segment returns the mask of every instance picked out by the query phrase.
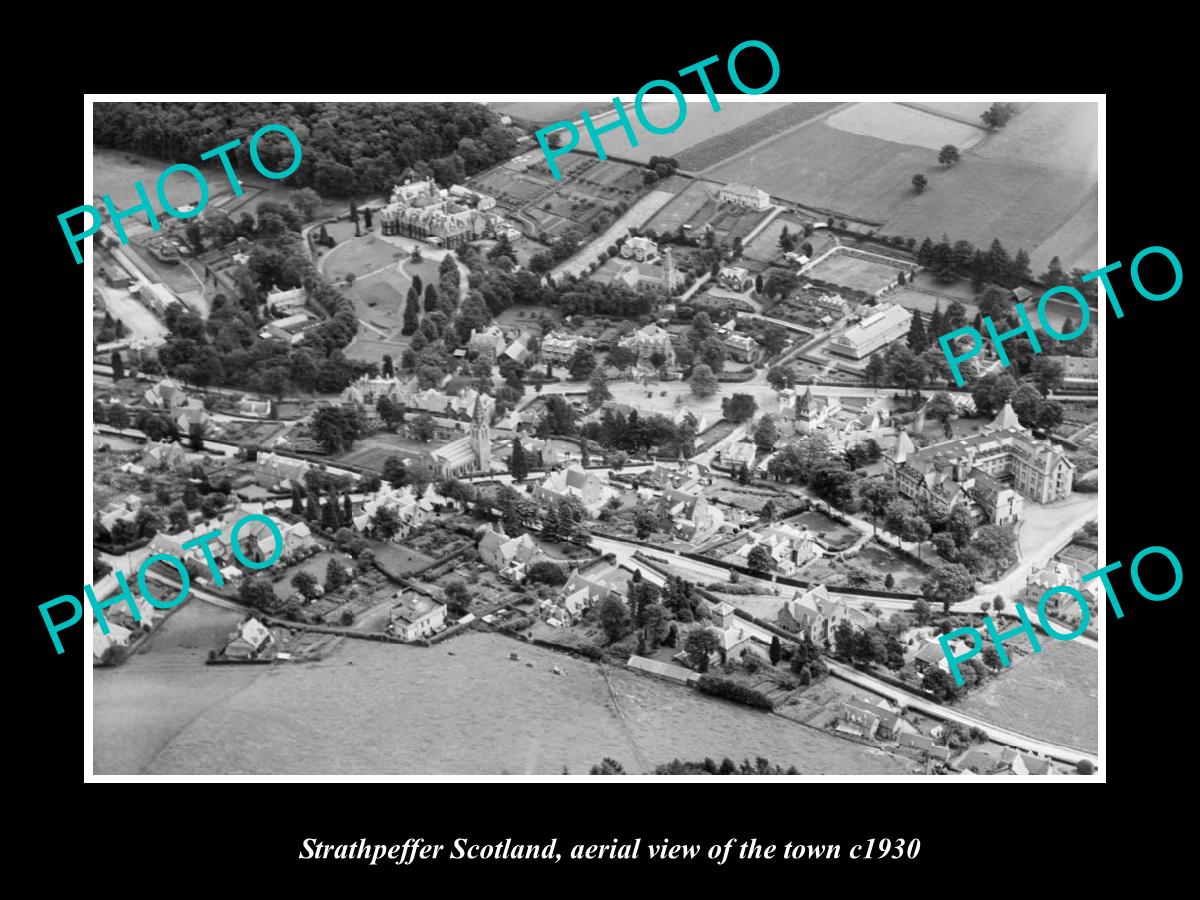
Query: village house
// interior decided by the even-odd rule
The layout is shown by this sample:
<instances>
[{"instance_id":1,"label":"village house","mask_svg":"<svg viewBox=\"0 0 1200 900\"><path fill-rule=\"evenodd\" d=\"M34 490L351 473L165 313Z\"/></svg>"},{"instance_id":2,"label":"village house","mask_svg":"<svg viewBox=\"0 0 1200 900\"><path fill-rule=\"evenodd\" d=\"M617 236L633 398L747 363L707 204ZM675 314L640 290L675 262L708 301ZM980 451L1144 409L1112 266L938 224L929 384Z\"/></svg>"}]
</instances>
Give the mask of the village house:
<instances>
[{"instance_id":1,"label":"village house","mask_svg":"<svg viewBox=\"0 0 1200 900\"><path fill-rule=\"evenodd\" d=\"M748 335L733 333L725 337L722 343L726 348L732 360L743 363L750 363L757 357L759 349L758 342Z\"/></svg>"},{"instance_id":2,"label":"village house","mask_svg":"<svg viewBox=\"0 0 1200 900\"><path fill-rule=\"evenodd\" d=\"M719 283L724 287L739 292L744 291L748 285L753 283L754 277L746 268L734 266L720 269L718 276Z\"/></svg>"},{"instance_id":3,"label":"village house","mask_svg":"<svg viewBox=\"0 0 1200 900\"><path fill-rule=\"evenodd\" d=\"M832 641L834 633L839 625L845 622L858 629L868 627L871 622L869 615L848 605L844 599L831 597L825 585L818 585L802 593L798 589L792 599L785 602L777 617L778 624L786 630L803 634L815 643L821 643L827 640Z\"/></svg>"},{"instance_id":4,"label":"village house","mask_svg":"<svg viewBox=\"0 0 1200 900\"><path fill-rule=\"evenodd\" d=\"M939 640L931 639L924 644L913 658L913 663L918 672L924 673L928 669L935 667L949 674L950 670L949 662ZM950 644L952 653L957 656L965 655L971 646L964 641L955 639Z\"/></svg>"},{"instance_id":5,"label":"village house","mask_svg":"<svg viewBox=\"0 0 1200 900\"><path fill-rule=\"evenodd\" d=\"M429 637L444 628L447 607L443 604L410 590L401 590L397 595L397 602L391 609L386 632L407 642Z\"/></svg>"},{"instance_id":6,"label":"village house","mask_svg":"<svg viewBox=\"0 0 1200 900\"><path fill-rule=\"evenodd\" d=\"M540 352L543 361L549 364L559 366L567 364L579 348L590 348L592 341L587 338L562 331L553 331L542 337Z\"/></svg>"},{"instance_id":7,"label":"village house","mask_svg":"<svg viewBox=\"0 0 1200 900\"><path fill-rule=\"evenodd\" d=\"M507 341L501 329L494 324L484 329L477 331L473 329L467 344L468 350L493 361L499 358L507 346Z\"/></svg>"},{"instance_id":8,"label":"village house","mask_svg":"<svg viewBox=\"0 0 1200 900\"><path fill-rule=\"evenodd\" d=\"M478 546L478 551L482 562L505 579L518 583L524 579L528 566L543 559L549 559L540 549L536 542L528 533L515 538L509 538L502 532L484 526Z\"/></svg>"},{"instance_id":9,"label":"village house","mask_svg":"<svg viewBox=\"0 0 1200 900\"><path fill-rule=\"evenodd\" d=\"M229 642L224 649L224 656L233 659L257 659L264 655L275 643L273 634L266 626L254 617L248 617L239 624L234 632L229 635Z\"/></svg>"},{"instance_id":10,"label":"village house","mask_svg":"<svg viewBox=\"0 0 1200 900\"><path fill-rule=\"evenodd\" d=\"M675 353L669 332L654 324L649 324L618 342L620 346L633 352L637 357L639 365L645 368L655 368L652 359L657 353L662 356L664 366L669 368L675 364Z\"/></svg>"},{"instance_id":11,"label":"village house","mask_svg":"<svg viewBox=\"0 0 1200 900\"><path fill-rule=\"evenodd\" d=\"M255 418L268 418L271 413L271 400L256 400L243 397L238 400L237 407L238 414L243 416Z\"/></svg>"},{"instance_id":12,"label":"village house","mask_svg":"<svg viewBox=\"0 0 1200 900\"><path fill-rule=\"evenodd\" d=\"M752 186L736 182L727 184L719 190L718 199L720 203L728 203L743 206L754 209L765 210L770 206L770 197L767 192Z\"/></svg>"},{"instance_id":13,"label":"village house","mask_svg":"<svg viewBox=\"0 0 1200 900\"><path fill-rule=\"evenodd\" d=\"M705 629L717 636L718 647L710 653L709 665L722 664L741 659L748 652L764 658L763 651L754 645L751 635L742 622L736 615L735 608L730 604L722 602L708 608L710 623ZM693 664L685 650L672 657L677 661L689 665Z\"/></svg>"},{"instance_id":14,"label":"village house","mask_svg":"<svg viewBox=\"0 0 1200 900\"><path fill-rule=\"evenodd\" d=\"M1030 573L1027 577L1026 584L1015 600L1024 604L1026 608L1032 611L1037 609L1041 598L1051 587L1068 586L1079 590L1082 582L1080 571L1070 563L1059 560L1052 561L1038 571ZM1065 607L1078 611L1078 603L1070 593L1058 592L1048 598L1045 609L1050 613L1054 613ZM1090 584L1085 586L1082 592L1086 594Z\"/></svg>"},{"instance_id":15,"label":"village house","mask_svg":"<svg viewBox=\"0 0 1200 900\"><path fill-rule=\"evenodd\" d=\"M266 303L271 312L278 313L293 314L303 309L307 302L307 290L303 287L281 292L276 285L266 298Z\"/></svg>"},{"instance_id":16,"label":"village house","mask_svg":"<svg viewBox=\"0 0 1200 900\"><path fill-rule=\"evenodd\" d=\"M660 514L670 520L673 533L683 540L700 544L717 532L725 522L724 514L714 505L709 503L699 484L685 484L677 488L664 489L659 499Z\"/></svg>"},{"instance_id":17,"label":"village house","mask_svg":"<svg viewBox=\"0 0 1200 900\"><path fill-rule=\"evenodd\" d=\"M189 397L179 384L171 378L164 378L156 384L146 389L143 393L143 401L146 405L156 409L173 410L179 407L185 407L189 405Z\"/></svg>"},{"instance_id":18,"label":"village house","mask_svg":"<svg viewBox=\"0 0 1200 900\"><path fill-rule=\"evenodd\" d=\"M929 759L944 762L949 760L951 752L949 747L935 743L932 737L914 732L900 731L897 737L898 744L902 747L907 747L923 752Z\"/></svg>"},{"instance_id":19,"label":"village house","mask_svg":"<svg viewBox=\"0 0 1200 900\"><path fill-rule=\"evenodd\" d=\"M633 259L642 262L652 259L658 254L658 246L654 241L646 237L637 236L628 238L622 245L620 249L620 256L626 259Z\"/></svg>"},{"instance_id":20,"label":"village house","mask_svg":"<svg viewBox=\"0 0 1200 900\"><path fill-rule=\"evenodd\" d=\"M762 546L767 549L775 563L776 569L784 575L793 576L798 569L817 555L815 543L807 529L800 529L784 524L768 525L756 532L751 532L750 539L737 549L736 556L744 566L753 547Z\"/></svg>"},{"instance_id":21,"label":"village house","mask_svg":"<svg viewBox=\"0 0 1200 900\"><path fill-rule=\"evenodd\" d=\"M743 464L749 469L754 468L757 451L756 445L750 441L743 440L725 446L718 452L720 464L724 467L736 473Z\"/></svg>"},{"instance_id":22,"label":"village house","mask_svg":"<svg viewBox=\"0 0 1200 900\"><path fill-rule=\"evenodd\" d=\"M534 496L539 502L552 503L569 498L577 499L591 517L597 516L609 498L617 495L616 491L608 486L595 474L577 465L572 466L550 473L534 489Z\"/></svg>"},{"instance_id":23,"label":"village house","mask_svg":"<svg viewBox=\"0 0 1200 900\"><path fill-rule=\"evenodd\" d=\"M264 329L259 335L264 339L274 339L289 344L297 344L304 337L304 333L310 326L312 320L308 313L300 311L285 317L268 321Z\"/></svg>"},{"instance_id":24,"label":"village house","mask_svg":"<svg viewBox=\"0 0 1200 900\"><path fill-rule=\"evenodd\" d=\"M816 309L820 310L834 318L844 318L850 316L852 312L850 304L839 294L822 293L811 300L811 305Z\"/></svg>"}]
</instances>

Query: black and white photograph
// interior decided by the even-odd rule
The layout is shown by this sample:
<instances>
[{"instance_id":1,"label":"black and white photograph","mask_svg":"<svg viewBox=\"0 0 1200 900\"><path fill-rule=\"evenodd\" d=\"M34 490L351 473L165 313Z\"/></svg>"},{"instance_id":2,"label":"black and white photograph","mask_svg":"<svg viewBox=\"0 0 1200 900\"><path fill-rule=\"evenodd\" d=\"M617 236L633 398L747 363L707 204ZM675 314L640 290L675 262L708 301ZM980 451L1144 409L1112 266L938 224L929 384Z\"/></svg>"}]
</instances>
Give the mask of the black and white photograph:
<instances>
[{"instance_id":1,"label":"black and white photograph","mask_svg":"<svg viewBox=\"0 0 1200 900\"><path fill-rule=\"evenodd\" d=\"M58 219L91 299L90 588L43 609L47 641L88 645L91 777L262 776L414 779L744 776L926 780L1008 776L1103 780L1101 621L1113 622L1101 555L1103 265L1103 95L900 95L887 99L702 89L694 74L622 102L556 97L145 100L100 94L87 100L91 166L85 205ZM1140 265L1147 291L1169 290L1173 255L1154 252ZM1138 304L1125 261L1124 304Z\"/></svg>"}]
</instances>

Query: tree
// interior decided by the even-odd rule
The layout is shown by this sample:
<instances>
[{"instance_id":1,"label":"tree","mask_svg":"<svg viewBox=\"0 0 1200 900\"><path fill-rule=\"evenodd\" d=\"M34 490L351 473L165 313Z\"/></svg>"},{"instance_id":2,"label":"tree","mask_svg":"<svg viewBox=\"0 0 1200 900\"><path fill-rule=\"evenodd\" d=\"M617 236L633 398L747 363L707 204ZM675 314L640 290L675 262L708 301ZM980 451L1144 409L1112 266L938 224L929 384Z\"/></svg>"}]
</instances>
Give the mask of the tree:
<instances>
[{"instance_id":1,"label":"tree","mask_svg":"<svg viewBox=\"0 0 1200 900\"><path fill-rule=\"evenodd\" d=\"M911 180L914 189L918 194L924 192L928 184L927 178L922 174L917 173L913 176Z\"/></svg>"},{"instance_id":2,"label":"tree","mask_svg":"<svg viewBox=\"0 0 1200 900\"><path fill-rule=\"evenodd\" d=\"M605 757L600 765L593 765L588 774L595 775L622 775L626 774L622 764L610 758Z\"/></svg>"},{"instance_id":3,"label":"tree","mask_svg":"<svg viewBox=\"0 0 1200 900\"><path fill-rule=\"evenodd\" d=\"M870 356L867 364L864 369L864 375L873 387L878 387L881 380L887 378L888 367L882 352L876 352Z\"/></svg>"},{"instance_id":4,"label":"tree","mask_svg":"<svg viewBox=\"0 0 1200 900\"><path fill-rule=\"evenodd\" d=\"M689 383L692 392L696 397L705 398L711 396L719 391L720 385L711 367L705 364L699 364L694 367Z\"/></svg>"},{"instance_id":5,"label":"tree","mask_svg":"<svg viewBox=\"0 0 1200 900\"><path fill-rule=\"evenodd\" d=\"M757 544L750 551L747 558L747 566L753 571L763 573L769 573L774 567L774 560L769 550L761 544Z\"/></svg>"},{"instance_id":6,"label":"tree","mask_svg":"<svg viewBox=\"0 0 1200 900\"><path fill-rule=\"evenodd\" d=\"M911 325L906 340L908 346L914 353L919 354L929 346L930 339L926 331L924 321L919 311L912 313Z\"/></svg>"},{"instance_id":7,"label":"tree","mask_svg":"<svg viewBox=\"0 0 1200 900\"><path fill-rule=\"evenodd\" d=\"M123 404L118 403L111 406L108 412L108 424L116 429L120 432L130 425L130 416L128 410Z\"/></svg>"},{"instance_id":8,"label":"tree","mask_svg":"<svg viewBox=\"0 0 1200 900\"><path fill-rule=\"evenodd\" d=\"M327 592L335 590L345 584L347 580L346 571L344 566L338 559L330 559L327 564L325 574L325 582L324 587Z\"/></svg>"},{"instance_id":9,"label":"tree","mask_svg":"<svg viewBox=\"0 0 1200 900\"><path fill-rule=\"evenodd\" d=\"M765 523L769 523L774 521L777 515L777 510L773 500L767 500L761 509L759 515L759 521Z\"/></svg>"},{"instance_id":10,"label":"tree","mask_svg":"<svg viewBox=\"0 0 1200 900\"><path fill-rule=\"evenodd\" d=\"M914 602L913 609L917 624L923 626L929 624L933 619L933 612L929 603L923 599L918 599Z\"/></svg>"},{"instance_id":11,"label":"tree","mask_svg":"<svg viewBox=\"0 0 1200 900\"><path fill-rule=\"evenodd\" d=\"M697 355L701 362L709 366L714 372L722 371L727 355L726 346L714 336L710 336L703 341L697 349Z\"/></svg>"},{"instance_id":12,"label":"tree","mask_svg":"<svg viewBox=\"0 0 1200 900\"><path fill-rule=\"evenodd\" d=\"M568 364L568 369L571 380L580 381L589 377L596 367L596 361L594 355L590 349L581 347L575 351Z\"/></svg>"},{"instance_id":13,"label":"tree","mask_svg":"<svg viewBox=\"0 0 1200 900\"><path fill-rule=\"evenodd\" d=\"M636 512L634 518L634 523L638 540L646 540L658 527L658 518L648 510L642 509Z\"/></svg>"},{"instance_id":14,"label":"tree","mask_svg":"<svg viewBox=\"0 0 1200 900\"><path fill-rule=\"evenodd\" d=\"M443 589L444 599L448 607L456 613L460 614L469 609L470 601L470 594L463 581L456 579L448 582Z\"/></svg>"},{"instance_id":15,"label":"tree","mask_svg":"<svg viewBox=\"0 0 1200 900\"><path fill-rule=\"evenodd\" d=\"M603 402L612 398L612 394L608 387L606 378L601 367L596 367L589 378L588 402L592 407L599 407Z\"/></svg>"},{"instance_id":16,"label":"tree","mask_svg":"<svg viewBox=\"0 0 1200 900\"><path fill-rule=\"evenodd\" d=\"M1002 611L1005 607L1005 603L1003 599L1000 595L996 595L992 602L992 606L995 611L998 612Z\"/></svg>"},{"instance_id":17,"label":"tree","mask_svg":"<svg viewBox=\"0 0 1200 900\"><path fill-rule=\"evenodd\" d=\"M790 235L787 226L785 225L779 237L779 244L781 252L786 253L794 249L796 239Z\"/></svg>"},{"instance_id":18,"label":"tree","mask_svg":"<svg viewBox=\"0 0 1200 900\"><path fill-rule=\"evenodd\" d=\"M736 393L722 400L722 415L728 420L738 424L750 420L757 410L757 402L751 394Z\"/></svg>"},{"instance_id":19,"label":"tree","mask_svg":"<svg viewBox=\"0 0 1200 900\"><path fill-rule=\"evenodd\" d=\"M1009 373L997 373L984 376L976 382L972 395L977 410L982 416L993 417L1002 409L1004 405L1016 392L1018 388L1018 383Z\"/></svg>"},{"instance_id":20,"label":"tree","mask_svg":"<svg viewBox=\"0 0 1200 900\"><path fill-rule=\"evenodd\" d=\"M525 451L519 438L514 438L513 443L512 452L509 461L509 470L513 477L514 481L524 481L528 474L529 466Z\"/></svg>"},{"instance_id":21,"label":"tree","mask_svg":"<svg viewBox=\"0 0 1200 900\"><path fill-rule=\"evenodd\" d=\"M940 703L959 696L960 690L949 674L938 667L932 666L925 671L922 681L922 687L930 693L934 700Z\"/></svg>"},{"instance_id":22,"label":"tree","mask_svg":"<svg viewBox=\"0 0 1200 900\"><path fill-rule=\"evenodd\" d=\"M119 351L113 351L110 362L112 371L112 380L115 382L122 380L125 376L124 365Z\"/></svg>"},{"instance_id":23,"label":"tree","mask_svg":"<svg viewBox=\"0 0 1200 900\"><path fill-rule=\"evenodd\" d=\"M291 584L306 600L311 601L318 596L318 581L313 575L306 571L300 571L292 577Z\"/></svg>"},{"instance_id":24,"label":"tree","mask_svg":"<svg viewBox=\"0 0 1200 900\"><path fill-rule=\"evenodd\" d=\"M795 383L794 375L789 368L771 367L766 374L766 380L777 392L792 387Z\"/></svg>"},{"instance_id":25,"label":"tree","mask_svg":"<svg viewBox=\"0 0 1200 900\"><path fill-rule=\"evenodd\" d=\"M948 167L956 163L960 160L960 152L954 145L946 144L941 149L938 155L938 162Z\"/></svg>"},{"instance_id":26,"label":"tree","mask_svg":"<svg viewBox=\"0 0 1200 900\"><path fill-rule=\"evenodd\" d=\"M926 416L946 425L957 413L957 407L952 398L945 392L939 392L932 397L926 406Z\"/></svg>"},{"instance_id":27,"label":"tree","mask_svg":"<svg viewBox=\"0 0 1200 900\"><path fill-rule=\"evenodd\" d=\"M398 429L399 425L404 423L406 410L403 404L386 396L379 396L376 405L376 410L386 429L394 434Z\"/></svg>"},{"instance_id":28,"label":"tree","mask_svg":"<svg viewBox=\"0 0 1200 900\"><path fill-rule=\"evenodd\" d=\"M440 300L437 289L434 284L431 283L425 286L424 295L424 308L426 312L434 312L440 310Z\"/></svg>"},{"instance_id":29,"label":"tree","mask_svg":"<svg viewBox=\"0 0 1200 900\"><path fill-rule=\"evenodd\" d=\"M429 413L423 413L415 417L410 426L410 430L414 438L423 443L428 443L434 436L436 432L436 425L432 417Z\"/></svg>"},{"instance_id":30,"label":"tree","mask_svg":"<svg viewBox=\"0 0 1200 900\"><path fill-rule=\"evenodd\" d=\"M1064 369L1061 363L1051 357L1043 355L1036 355L1033 360L1031 368L1031 375L1038 389L1044 398L1063 385Z\"/></svg>"},{"instance_id":31,"label":"tree","mask_svg":"<svg viewBox=\"0 0 1200 900\"><path fill-rule=\"evenodd\" d=\"M889 505L898 498L897 492L893 485L882 479L873 479L865 482L860 489L859 495L872 517L873 532L877 537L877 520L879 516L884 515Z\"/></svg>"},{"instance_id":32,"label":"tree","mask_svg":"<svg viewBox=\"0 0 1200 900\"><path fill-rule=\"evenodd\" d=\"M780 437L779 431L774 418L771 414L765 414L760 420L754 434L754 439L756 446L760 451L765 453L773 450Z\"/></svg>"},{"instance_id":33,"label":"tree","mask_svg":"<svg viewBox=\"0 0 1200 900\"><path fill-rule=\"evenodd\" d=\"M999 103L993 103L990 108L982 113L980 117L989 130L996 130L1005 126L1016 111L1016 105L1009 103Z\"/></svg>"},{"instance_id":34,"label":"tree","mask_svg":"<svg viewBox=\"0 0 1200 900\"><path fill-rule=\"evenodd\" d=\"M773 665L778 664L782 656L782 649L780 640L778 635L773 635L771 644L769 650L769 657Z\"/></svg>"},{"instance_id":35,"label":"tree","mask_svg":"<svg viewBox=\"0 0 1200 900\"><path fill-rule=\"evenodd\" d=\"M698 627L689 631L684 642L684 649L691 664L703 674L708 671L711 654L719 649L720 644L716 633L706 627Z\"/></svg>"},{"instance_id":36,"label":"tree","mask_svg":"<svg viewBox=\"0 0 1200 900\"><path fill-rule=\"evenodd\" d=\"M617 596L611 594L600 603L598 610L598 618L601 626L610 644L616 642L629 633L631 626L631 617L625 603Z\"/></svg>"},{"instance_id":37,"label":"tree","mask_svg":"<svg viewBox=\"0 0 1200 900\"><path fill-rule=\"evenodd\" d=\"M383 540L389 540L400 530L401 524L397 511L392 506L380 506L370 518L370 526L377 537Z\"/></svg>"},{"instance_id":38,"label":"tree","mask_svg":"<svg viewBox=\"0 0 1200 900\"><path fill-rule=\"evenodd\" d=\"M963 565L956 563L938 565L924 580L921 587L922 596L929 602L939 602L943 604L943 612L948 614L952 605L968 598L974 589L976 579Z\"/></svg>"},{"instance_id":39,"label":"tree","mask_svg":"<svg viewBox=\"0 0 1200 900\"><path fill-rule=\"evenodd\" d=\"M989 525L980 526L969 546L984 560L990 563L990 569L993 576L1008 568L1016 560L1016 538L1011 527L1007 525Z\"/></svg>"}]
</instances>

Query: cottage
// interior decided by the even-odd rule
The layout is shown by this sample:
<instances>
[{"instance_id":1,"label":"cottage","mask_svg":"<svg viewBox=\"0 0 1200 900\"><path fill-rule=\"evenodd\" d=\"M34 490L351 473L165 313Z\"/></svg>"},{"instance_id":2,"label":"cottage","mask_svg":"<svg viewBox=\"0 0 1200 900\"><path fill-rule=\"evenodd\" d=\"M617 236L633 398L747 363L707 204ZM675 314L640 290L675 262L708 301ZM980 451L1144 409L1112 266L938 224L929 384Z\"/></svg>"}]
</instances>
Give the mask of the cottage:
<instances>
[{"instance_id":1,"label":"cottage","mask_svg":"<svg viewBox=\"0 0 1200 900\"><path fill-rule=\"evenodd\" d=\"M572 466L549 474L534 490L534 497L541 502L551 503L570 498L577 499L592 518L597 516L609 498L618 495L616 491L609 487L596 475L577 465Z\"/></svg>"},{"instance_id":2,"label":"cottage","mask_svg":"<svg viewBox=\"0 0 1200 900\"><path fill-rule=\"evenodd\" d=\"M504 579L519 582L524 579L528 566L540 560L550 558L543 554L535 541L527 533L515 538L509 538L501 531L490 529L484 529L478 547L481 560Z\"/></svg>"},{"instance_id":3,"label":"cottage","mask_svg":"<svg viewBox=\"0 0 1200 900\"><path fill-rule=\"evenodd\" d=\"M274 637L271 631L254 617L250 617L241 622L236 630L230 634L230 640L223 653L226 657L234 659L253 659L260 658L268 649L274 645Z\"/></svg>"},{"instance_id":4,"label":"cottage","mask_svg":"<svg viewBox=\"0 0 1200 900\"><path fill-rule=\"evenodd\" d=\"M429 637L444 628L447 607L443 604L412 591L401 590L397 595L398 602L392 607L387 632L407 642Z\"/></svg>"}]
</instances>

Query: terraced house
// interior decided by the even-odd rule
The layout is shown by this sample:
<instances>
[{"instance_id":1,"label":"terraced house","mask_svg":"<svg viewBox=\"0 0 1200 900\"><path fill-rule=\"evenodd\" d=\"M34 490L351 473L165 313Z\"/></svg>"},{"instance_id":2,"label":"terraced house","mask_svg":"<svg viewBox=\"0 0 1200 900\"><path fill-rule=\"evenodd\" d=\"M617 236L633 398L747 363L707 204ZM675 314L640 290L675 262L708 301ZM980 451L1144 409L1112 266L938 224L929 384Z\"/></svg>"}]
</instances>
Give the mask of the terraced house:
<instances>
[{"instance_id":1,"label":"terraced house","mask_svg":"<svg viewBox=\"0 0 1200 900\"><path fill-rule=\"evenodd\" d=\"M887 474L901 495L920 504L947 512L960 504L977 507L987 522L1002 524L1019 519L1025 497L1041 504L1069 498L1072 489L1075 467L1062 450L1047 440L1036 440L1031 433L1020 425L1010 404L1006 404L991 425L978 435L935 444L919 450L901 433L892 452L884 456Z\"/></svg>"}]
</instances>

